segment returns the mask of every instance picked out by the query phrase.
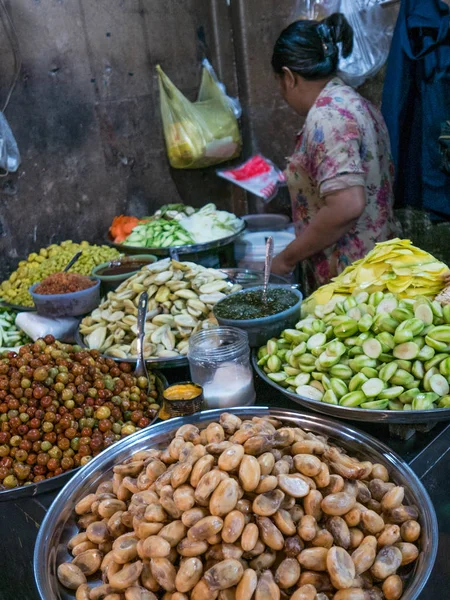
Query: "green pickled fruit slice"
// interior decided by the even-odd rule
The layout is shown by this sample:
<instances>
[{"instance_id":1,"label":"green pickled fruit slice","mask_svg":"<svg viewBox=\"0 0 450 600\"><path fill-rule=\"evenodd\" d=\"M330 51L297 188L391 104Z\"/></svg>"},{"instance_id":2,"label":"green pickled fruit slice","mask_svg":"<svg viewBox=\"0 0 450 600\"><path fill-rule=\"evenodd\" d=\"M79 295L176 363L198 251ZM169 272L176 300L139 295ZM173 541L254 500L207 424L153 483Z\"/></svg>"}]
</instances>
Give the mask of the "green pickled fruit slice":
<instances>
[{"instance_id":1,"label":"green pickled fruit slice","mask_svg":"<svg viewBox=\"0 0 450 600\"><path fill-rule=\"evenodd\" d=\"M299 387L300 386L309 384L311 377L312 376L308 373L301 373L295 377L295 384L294 382L295 387Z\"/></svg>"},{"instance_id":2,"label":"green pickled fruit slice","mask_svg":"<svg viewBox=\"0 0 450 600\"><path fill-rule=\"evenodd\" d=\"M385 410L388 406L389 403L388 400L383 400L378 400L361 403L360 407L364 409L377 410Z\"/></svg>"},{"instance_id":3,"label":"green pickled fruit slice","mask_svg":"<svg viewBox=\"0 0 450 600\"><path fill-rule=\"evenodd\" d=\"M379 357L382 352L382 347L380 342L376 338L371 338L364 341L362 347L364 354L370 358L375 359Z\"/></svg>"},{"instance_id":4,"label":"green pickled fruit slice","mask_svg":"<svg viewBox=\"0 0 450 600\"><path fill-rule=\"evenodd\" d=\"M286 381L287 377L287 374L283 372L279 372L275 373L268 373L268 377L273 381L277 383L281 384Z\"/></svg>"},{"instance_id":5,"label":"green pickled fruit slice","mask_svg":"<svg viewBox=\"0 0 450 600\"><path fill-rule=\"evenodd\" d=\"M307 342L307 347L309 350L323 346L326 342L326 335L323 333L318 333L312 336L311 336Z\"/></svg>"},{"instance_id":6,"label":"green pickled fruit slice","mask_svg":"<svg viewBox=\"0 0 450 600\"><path fill-rule=\"evenodd\" d=\"M419 347L413 342L406 342L396 346L393 350L393 357L404 360L414 360L418 355L420 351Z\"/></svg>"},{"instance_id":7,"label":"green pickled fruit slice","mask_svg":"<svg viewBox=\"0 0 450 600\"><path fill-rule=\"evenodd\" d=\"M324 403L335 405L338 405L338 399L336 395L332 389L328 389L323 396L322 401Z\"/></svg>"},{"instance_id":8,"label":"green pickled fruit slice","mask_svg":"<svg viewBox=\"0 0 450 600\"><path fill-rule=\"evenodd\" d=\"M413 364L412 369L412 373L416 378L420 380L424 377L425 373L425 371L424 366L422 362L418 360L416 360Z\"/></svg>"},{"instance_id":9,"label":"green pickled fruit slice","mask_svg":"<svg viewBox=\"0 0 450 600\"><path fill-rule=\"evenodd\" d=\"M367 377L368 379L376 377L378 377L378 372L375 368L369 367L363 367L365 368L361 369L361 373Z\"/></svg>"},{"instance_id":10,"label":"green pickled fruit slice","mask_svg":"<svg viewBox=\"0 0 450 600\"><path fill-rule=\"evenodd\" d=\"M342 397L339 401L339 406L350 407L357 407L366 400L366 397L362 391L358 389L358 391L351 392Z\"/></svg>"},{"instance_id":11,"label":"green pickled fruit slice","mask_svg":"<svg viewBox=\"0 0 450 600\"><path fill-rule=\"evenodd\" d=\"M304 398L315 401L321 401L324 394L319 390L315 387L310 385L301 385L296 388L296 394Z\"/></svg>"},{"instance_id":12,"label":"green pickled fruit slice","mask_svg":"<svg viewBox=\"0 0 450 600\"><path fill-rule=\"evenodd\" d=\"M388 404L388 408L391 410L403 410L404 405L400 402L396 400L390 400Z\"/></svg>"},{"instance_id":13,"label":"green pickled fruit slice","mask_svg":"<svg viewBox=\"0 0 450 600\"><path fill-rule=\"evenodd\" d=\"M385 383L382 379L378 378L373 378L368 380L362 385L361 389L364 394L367 398L373 398L378 396L382 392L385 387Z\"/></svg>"},{"instance_id":14,"label":"green pickled fruit slice","mask_svg":"<svg viewBox=\"0 0 450 600\"><path fill-rule=\"evenodd\" d=\"M388 382L395 374L398 369L399 368L397 363L395 362L390 362L392 363L387 363L381 368L379 372L379 376L383 381Z\"/></svg>"},{"instance_id":15,"label":"green pickled fruit slice","mask_svg":"<svg viewBox=\"0 0 450 600\"><path fill-rule=\"evenodd\" d=\"M390 380L393 385L398 385L405 386L414 381L414 376L406 371L407 370L401 369L399 368L394 375Z\"/></svg>"},{"instance_id":16,"label":"green pickled fruit slice","mask_svg":"<svg viewBox=\"0 0 450 600\"><path fill-rule=\"evenodd\" d=\"M351 392L361 389L362 385L369 380L368 379L362 372L359 372L350 380L348 388L350 393Z\"/></svg>"},{"instance_id":17,"label":"green pickled fruit slice","mask_svg":"<svg viewBox=\"0 0 450 600\"><path fill-rule=\"evenodd\" d=\"M345 380L349 379L353 376L353 372L351 368L349 366L340 364L337 364L331 367L329 372L330 374L333 378L337 378Z\"/></svg>"},{"instance_id":18,"label":"green pickled fruit slice","mask_svg":"<svg viewBox=\"0 0 450 600\"><path fill-rule=\"evenodd\" d=\"M446 377L450 377L450 357L447 357L445 360L441 361L439 367L440 373Z\"/></svg>"},{"instance_id":19,"label":"green pickled fruit slice","mask_svg":"<svg viewBox=\"0 0 450 600\"><path fill-rule=\"evenodd\" d=\"M376 339L384 346L391 350L396 346L393 335L387 332L381 332L381 333L377 335Z\"/></svg>"},{"instance_id":20,"label":"green pickled fruit slice","mask_svg":"<svg viewBox=\"0 0 450 600\"><path fill-rule=\"evenodd\" d=\"M331 388L338 398L340 398L346 395L349 391L347 386L343 380L336 378L331 378L330 383Z\"/></svg>"},{"instance_id":21,"label":"green pickled fruit slice","mask_svg":"<svg viewBox=\"0 0 450 600\"><path fill-rule=\"evenodd\" d=\"M426 345L421 348L417 358L421 361L424 362L429 360L434 357L435 353L435 349L427 345Z\"/></svg>"},{"instance_id":22,"label":"green pickled fruit slice","mask_svg":"<svg viewBox=\"0 0 450 600\"><path fill-rule=\"evenodd\" d=\"M404 404L411 403L414 398L421 393L420 389L417 388L413 388L406 391L402 393L399 397L400 402Z\"/></svg>"},{"instance_id":23,"label":"green pickled fruit slice","mask_svg":"<svg viewBox=\"0 0 450 600\"><path fill-rule=\"evenodd\" d=\"M389 388L385 388L379 395L379 399L382 400L392 400L397 398L404 392L404 388L401 386L394 386Z\"/></svg>"},{"instance_id":24,"label":"green pickled fruit slice","mask_svg":"<svg viewBox=\"0 0 450 600\"><path fill-rule=\"evenodd\" d=\"M435 375L439 374L439 370L435 367L431 367L426 373L424 378L423 379L423 388L428 392L432 391L431 388L431 378Z\"/></svg>"},{"instance_id":25,"label":"green pickled fruit slice","mask_svg":"<svg viewBox=\"0 0 450 600\"><path fill-rule=\"evenodd\" d=\"M438 405L439 408L450 408L450 396L447 395L447 396L442 397L439 402Z\"/></svg>"},{"instance_id":26,"label":"green pickled fruit slice","mask_svg":"<svg viewBox=\"0 0 450 600\"><path fill-rule=\"evenodd\" d=\"M449 394L450 388L449 384L446 378L440 374L434 374L430 379L430 387L432 391L436 393L440 398Z\"/></svg>"},{"instance_id":27,"label":"green pickled fruit slice","mask_svg":"<svg viewBox=\"0 0 450 600\"><path fill-rule=\"evenodd\" d=\"M382 313L390 314L391 312L397 308L398 304L397 299L394 297L385 297L377 306L376 310L377 314Z\"/></svg>"},{"instance_id":28,"label":"green pickled fruit slice","mask_svg":"<svg viewBox=\"0 0 450 600\"><path fill-rule=\"evenodd\" d=\"M372 326L373 322L373 318L370 314L366 314L362 316L362 317L358 322L358 327L360 332L368 332Z\"/></svg>"},{"instance_id":29,"label":"green pickled fruit slice","mask_svg":"<svg viewBox=\"0 0 450 600\"><path fill-rule=\"evenodd\" d=\"M432 325L434 316L431 308L428 304L424 303L420 303L415 306L414 310L414 314L416 318L422 320L425 325Z\"/></svg>"}]
</instances>

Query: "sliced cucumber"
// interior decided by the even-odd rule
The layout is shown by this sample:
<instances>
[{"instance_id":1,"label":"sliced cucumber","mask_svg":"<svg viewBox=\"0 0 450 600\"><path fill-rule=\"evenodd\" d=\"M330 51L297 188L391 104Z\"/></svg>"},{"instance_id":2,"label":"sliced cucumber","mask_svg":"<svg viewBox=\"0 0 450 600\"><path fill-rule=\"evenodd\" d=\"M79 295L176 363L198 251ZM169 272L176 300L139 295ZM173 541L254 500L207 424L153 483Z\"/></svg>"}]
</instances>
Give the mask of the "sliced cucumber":
<instances>
[{"instance_id":1,"label":"sliced cucumber","mask_svg":"<svg viewBox=\"0 0 450 600\"><path fill-rule=\"evenodd\" d=\"M339 400L339 405L346 407L357 407L366 400L366 397L362 391L358 390L347 394Z\"/></svg>"}]
</instances>

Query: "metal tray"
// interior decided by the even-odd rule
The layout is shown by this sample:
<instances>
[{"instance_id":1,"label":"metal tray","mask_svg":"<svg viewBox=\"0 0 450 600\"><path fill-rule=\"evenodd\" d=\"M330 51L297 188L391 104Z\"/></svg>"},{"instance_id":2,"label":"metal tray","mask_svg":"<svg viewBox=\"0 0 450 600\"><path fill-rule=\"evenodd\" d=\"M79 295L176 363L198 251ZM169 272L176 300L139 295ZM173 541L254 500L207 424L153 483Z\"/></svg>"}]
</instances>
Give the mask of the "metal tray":
<instances>
[{"instance_id":1,"label":"metal tray","mask_svg":"<svg viewBox=\"0 0 450 600\"><path fill-rule=\"evenodd\" d=\"M172 256L186 254L190 254L218 249L234 242L243 232L247 226L246 222L242 220L242 226L238 231L231 235L207 243L193 244L181 246L174 246L163 248L157 248L128 246L123 244L119 244L112 241L108 234L106 240L107 244L112 246L126 254L143 254L147 253L156 255L162 257Z\"/></svg>"},{"instance_id":2,"label":"metal tray","mask_svg":"<svg viewBox=\"0 0 450 600\"><path fill-rule=\"evenodd\" d=\"M12 304L2 300L0 300L0 308L4 308L12 310L19 312L30 312L37 311L35 307L24 306Z\"/></svg>"},{"instance_id":3,"label":"metal tray","mask_svg":"<svg viewBox=\"0 0 450 600\"><path fill-rule=\"evenodd\" d=\"M164 358L149 358L145 360L147 367L161 369L182 367L188 365L188 359L185 355L181 356ZM125 358L118 358L105 354L101 354L102 357L112 359L117 362L121 362L133 364L137 363L137 357ZM76 343L83 348L87 348L83 338L78 329L75 334L74 338Z\"/></svg>"},{"instance_id":4,"label":"metal tray","mask_svg":"<svg viewBox=\"0 0 450 600\"><path fill-rule=\"evenodd\" d=\"M78 467L54 477L41 482L28 485L7 490L0 490L0 502L19 500L23 498L32 497L62 488L72 477L82 469L82 467ZM152 371L156 378L156 384L158 392L158 398L161 408L163 405L163 391L168 385L167 380L161 372ZM160 418L157 414L148 427L154 423Z\"/></svg>"},{"instance_id":5,"label":"metal tray","mask_svg":"<svg viewBox=\"0 0 450 600\"><path fill-rule=\"evenodd\" d=\"M450 408L446 408L430 410L403 411L387 410L379 410L344 407L337 405L333 405L309 399L288 391L284 388L269 378L265 372L257 365L257 350L253 350L252 359L253 366L258 375L268 384L296 403L314 411L337 418L366 422L382 422L388 424L407 424L412 427L417 424L429 423L450 420Z\"/></svg>"},{"instance_id":6,"label":"metal tray","mask_svg":"<svg viewBox=\"0 0 450 600\"><path fill-rule=\"evenodd\" d=\"M192 423L205 427L211 422L219 419L223 411L216 409L187 417L179 418L157 424L115 444L86 465L59 494L50 508L40 528L36 543L33 562L35 581L42 600L71 600L75 596L59 584L56 575L57 565L71 558L67 550L67 542L78 530L72 509L78 501L110 476L114 465L126 459L133 453L146 448L166 448L175 431L183 424ZM421 551L410 580L402 596L402 600L416 600L428 580L436 557L439 538L437 520L433 505L424 487L414 472L400 457L374 438L347 425L318 416L302 414L296 411L263 407L240 407L228 409L234 414L242 418L256 416L271 415L290 425L299 426L315 433L328 436L331 440L354 454L384 465L389 469L396 484L406 487L406 503L415 505L421 508Z\"/></svg>"}]
</instances>

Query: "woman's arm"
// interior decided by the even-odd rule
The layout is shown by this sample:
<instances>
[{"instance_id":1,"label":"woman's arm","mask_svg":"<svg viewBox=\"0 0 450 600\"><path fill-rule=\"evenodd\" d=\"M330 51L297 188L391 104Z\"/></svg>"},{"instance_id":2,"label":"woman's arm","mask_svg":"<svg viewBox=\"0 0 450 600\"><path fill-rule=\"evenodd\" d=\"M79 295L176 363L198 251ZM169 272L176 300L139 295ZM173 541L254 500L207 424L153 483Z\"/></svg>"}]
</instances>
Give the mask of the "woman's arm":
<instances>
[{"instance_id":1,"label":"woman's arm","mask_svg":"<svg viewBox=\"0 0 450 600\"><path fill-rule=\"evenodd\" d=\"M355 186L331 193L324 198L325 204L314 217L303 233L275 258L272 264L272 272L279 275L285 275L290 273L294 270L297 263L319 252L336 243L341 237L347 233L362 214L366 205L365 190L363 186Z\"/></svg>"}]
</instances>

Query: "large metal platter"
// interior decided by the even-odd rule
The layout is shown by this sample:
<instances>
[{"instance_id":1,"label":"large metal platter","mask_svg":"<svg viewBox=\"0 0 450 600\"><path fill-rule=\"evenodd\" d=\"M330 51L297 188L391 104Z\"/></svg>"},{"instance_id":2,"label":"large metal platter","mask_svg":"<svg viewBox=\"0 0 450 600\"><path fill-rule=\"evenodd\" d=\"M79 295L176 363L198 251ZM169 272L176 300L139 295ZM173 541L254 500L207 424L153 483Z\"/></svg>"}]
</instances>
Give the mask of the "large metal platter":
<instances>
[{"instance_id":1,"label":"large metal platter","mask_svg":"<svg viewBox=\"0 0 450 600\"><path fill-rule=\"evenodd\" d=\"M80 471L82 467L78 467L57 476L41 482L11 489L12 490L0 490L0 502L18 500L28 497L32 497L62 488L74 475ZM164 400L163 395L163 391L168 385L167 380L162 373L153 371L156 378L156 383L158 391L158 399L161 407ZM157 414L149 426L160 418Z\"/></svg>"},{"instance_id":2,"label":"large metal platter","mask_svg":"<svg viewBox=\"0 0 450 600\"><path fill-rule=\"evenodd\" d=\"M188 360L187 356L180 356L175 357L159 358L149 358L145 359L147 367L159 369L176 368L188 365ZM102 357L112 359L117 362L121 362L133 364L137 363L137 357L127 358L118 358L105 354L101 354ZM75 334L74 338L76 343L83 348L87 348L83 338L78 329Z\"/></svg>"},{"instance_id":3,"label":"large metal platter","mask_svg":"<svg viewBox=\"0 0 450 600\"><path fill-rule=\"evenodd\" d=\"M19 312L32 312L36 310L36 309L33 305L33 307L17 305L6 302L7 301L0 300L0 308L4 308L12 310Z\"/></svg>"},{"instance_id":4,"label":"large metal platter","mask_svg":"<svg viewBox=\"0 0 450 600\"><path fill-rule=\"evenodd\" d=\"M120 244L113 242L109 236L105 239L107 243L126 254L143 254L148 253L163 257L176 255L191 254L213 250L223 247L234 242L243 232L246 229L247 225L243 220L242 222L241 228L233 234L210 242L198 244L193 244L181 246L175 246L163 248L138 247L134 246L128 246L124 244Z\"/></svg>"},{"instance_id":5,"label":"large metal platter","mask_svg":"<svg viewBox=\"0 0 450 600\"><path fill-rule=\"evenodd\" d=\"M103 481L111 477L113 466L140 450L150 448L166 448L178 427L192 422L203 428L213 421L217 421L223 411L216 409L187 417L179 418L157 424L119 442L95 458L79 471L58 495L48 512L39 530L34 553L34 574L37 587L42 600L68 600L74 598L74 594L59 585L56 575L57 565L71 558L67 550L67 542L78 530L72 509L80 499L92 491ZM288 425L298 426L318 434L324 435L351 453L385 465L388 469L394 482L406 488L406 503L420 507L421 532L421 552L410 579L402 596L402 600L417 600L431 573L436 556L439 538L436 514L427 492L417 476L405 462L388 447L370 436L345 424L327 419L317 415L307 415L296 411L263 407L239 407L228 410L242 419L271 414Z\"/></svg>"},{"instance_id":6,"label":"large metal platter","mask_svg":"<svg viewBox=\"0 0 450 600\"><path fill-rule=\"evenodd\" d=\"M364 422L382 422L388 424L407 424L411 426L418 424L450 420L450 408L446 408L430 410L401 411L389 410L372 410L368 409L344 407L337 405L333 405L305 398L287 390L269 378L265 372L257 365L257 357L255 349L252 356L253 366L258 375L267 383L294 402L314 411L327 415L338 418Z\"/></svg>"}]
</instances>

